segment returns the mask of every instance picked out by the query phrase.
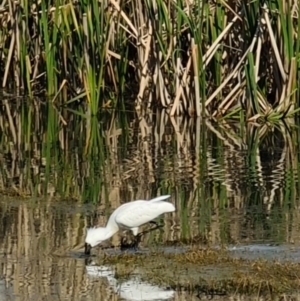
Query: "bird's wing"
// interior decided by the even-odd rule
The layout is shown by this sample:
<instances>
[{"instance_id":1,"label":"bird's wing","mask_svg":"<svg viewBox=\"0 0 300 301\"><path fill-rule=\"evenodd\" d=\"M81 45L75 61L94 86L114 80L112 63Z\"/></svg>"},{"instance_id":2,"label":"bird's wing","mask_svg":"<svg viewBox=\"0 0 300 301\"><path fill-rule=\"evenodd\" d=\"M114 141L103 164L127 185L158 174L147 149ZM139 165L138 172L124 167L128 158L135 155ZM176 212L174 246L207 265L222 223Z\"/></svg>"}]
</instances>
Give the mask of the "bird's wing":
<instances>
[{"instance_id":1,"label":"bird's wing","mask_svg":"<svg viewBox=\"0 0 300 301\"><path fill-rule=\"evenodd\" d=\"M162 212L159 207L159 204L151 203L148 201L140 201L130 206L124 207L123 211L119 211L115 217L115 219L116 223L124 226L130 228L138 227L154 219L164 212Z\"/></svg>"}]
</instances>

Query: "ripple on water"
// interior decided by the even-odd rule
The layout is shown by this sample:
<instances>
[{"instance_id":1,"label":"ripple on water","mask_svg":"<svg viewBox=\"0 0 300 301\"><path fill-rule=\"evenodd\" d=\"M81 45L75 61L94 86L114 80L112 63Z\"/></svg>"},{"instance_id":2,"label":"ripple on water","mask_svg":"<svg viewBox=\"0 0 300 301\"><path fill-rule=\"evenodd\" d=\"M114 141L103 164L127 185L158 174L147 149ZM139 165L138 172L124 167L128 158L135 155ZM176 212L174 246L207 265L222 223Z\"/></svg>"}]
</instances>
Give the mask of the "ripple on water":
<instances>
[{"instance_id":1,"label":"ripple on water","mask_svg":"<svg viewBox=\"0 0 300 301\"><path fill-rule=\"evenodd\" d=\"M235 257L243 258L244 259L253 260L261 258L269 260L287 261L296 262L300 262L300 247L296 245L286 244L251 244L247 245L241 245L235 246L231 245L227 248L231 253Z\"/></svg>"}]
</instances>

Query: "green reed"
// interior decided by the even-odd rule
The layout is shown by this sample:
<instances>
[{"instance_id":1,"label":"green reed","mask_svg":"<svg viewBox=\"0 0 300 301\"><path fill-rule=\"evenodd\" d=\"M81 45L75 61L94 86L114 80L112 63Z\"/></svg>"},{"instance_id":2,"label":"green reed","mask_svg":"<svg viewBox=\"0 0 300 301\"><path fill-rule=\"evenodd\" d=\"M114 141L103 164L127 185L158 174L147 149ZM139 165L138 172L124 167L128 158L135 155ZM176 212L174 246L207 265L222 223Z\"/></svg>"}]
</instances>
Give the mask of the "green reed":
<instances>
[{"instance_id":1,"label":"green reed","mask_svg":"<svg viewBox=\"0 0 300 301\"><path fill-rule=\"evenodd\" d=\"M47 75L47 93L52 96L58 88L57 83L57 79L56 72L57 68L56 59L58 32L58 27L57 27L59 19L59 6L60 2L58 0L56 3L54 14L55 15L51 17L55 19L50 22L48 12L46 11L50 8L44 0L41 4L42 11L41 14L41 31L43 32L43 36L44 54L46 63L46 67L45 71Z\"/></svg>"},{"instance_id":2,"label":"green reed","mask_svg":"<svg viewBox=\"0 0 300 301\"><path fill-rule=\"evenodd\" d=\"M247 96L251 101L252 105L252 109L255 113L259 113L261 112L259 103L257 100L257 84L255 78L255 68L254 61L252 53L249 53L248 56L248 65L244 66L246 67L246 76L247 80L249 83L248 87Z\"/></svg>"}]
</instances>

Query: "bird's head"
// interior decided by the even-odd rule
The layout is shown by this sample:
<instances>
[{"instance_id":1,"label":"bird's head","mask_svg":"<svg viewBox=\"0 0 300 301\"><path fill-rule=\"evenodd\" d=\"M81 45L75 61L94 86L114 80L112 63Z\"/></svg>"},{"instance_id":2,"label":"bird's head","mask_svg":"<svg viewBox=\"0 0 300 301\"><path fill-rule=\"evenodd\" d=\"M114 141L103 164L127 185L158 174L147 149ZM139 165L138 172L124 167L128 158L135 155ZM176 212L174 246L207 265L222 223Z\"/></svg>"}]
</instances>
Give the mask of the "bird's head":
<instances>
[{"instance_id":1,"label":"bird's head","mask_svg":"<svg viewBox=\"0 0 300 301\"><path fill-rule=\"evenodd\" d=\"M85 254L90 256L91 248L101 243L105 240L107 239L107 232L106 228L102 227L97 227L99 228L88 228L85 240Z\"/></svg>"}]
</instances>

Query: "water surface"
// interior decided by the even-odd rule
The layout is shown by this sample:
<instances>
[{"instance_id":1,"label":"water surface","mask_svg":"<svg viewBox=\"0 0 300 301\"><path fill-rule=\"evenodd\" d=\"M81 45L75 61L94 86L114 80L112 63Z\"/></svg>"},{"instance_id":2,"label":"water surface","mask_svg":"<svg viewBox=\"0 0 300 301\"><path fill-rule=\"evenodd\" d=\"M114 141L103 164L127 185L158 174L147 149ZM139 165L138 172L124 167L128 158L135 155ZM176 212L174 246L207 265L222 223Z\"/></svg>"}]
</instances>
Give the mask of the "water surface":
<instances>
[{"instance_id":1,"label":"water surface","mask_svg":"<svg viewBox=\"0 0 300 301\"><path fill-rule=\"evenodd\" d=\"M86 121L75 115L69 115L68 126L62 126L54 112L52 119L45 120L35 108L12 106L11 113L18 117L14 128L10 128L6 114L0 117L2 133L0 144L1 154L0 241L1 267L0 300L199 300L197 293L179 292L168 286L161 287L146 279L141 268L136 267L126 279L117 277L115 267L88 262L82 254L82 247L86 227L105 224L110 213L122 203L136 199L148 199L163 194L171 194L170 201L175 204L177 211L159 218L162 228L146 235L141 244L142 253L160 250L167 252L182 252L189 247L225 247L232 251L232 255L252 259L260 257L268 259L299 261L300 228L298 175L299 169L298 128L284 126L270 127L221 123L216 124L198 119L170 118L164 112L145 116L126 114L107 115L105 121ZM128 234L120 233L104 244L107 255L119 253L120 237ZM250 296L237 296L232 296L230 300L252 300ZM229 296L217 295L214 300L228 300ZM201 293L201 300L210 299L210 295ZM212 267L210 271L212 276L220 272Z\"/></svg>"}]
</instances>

